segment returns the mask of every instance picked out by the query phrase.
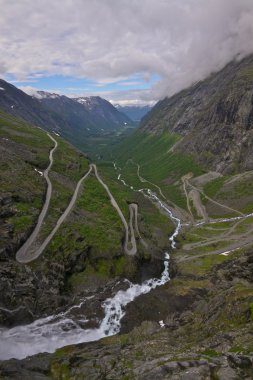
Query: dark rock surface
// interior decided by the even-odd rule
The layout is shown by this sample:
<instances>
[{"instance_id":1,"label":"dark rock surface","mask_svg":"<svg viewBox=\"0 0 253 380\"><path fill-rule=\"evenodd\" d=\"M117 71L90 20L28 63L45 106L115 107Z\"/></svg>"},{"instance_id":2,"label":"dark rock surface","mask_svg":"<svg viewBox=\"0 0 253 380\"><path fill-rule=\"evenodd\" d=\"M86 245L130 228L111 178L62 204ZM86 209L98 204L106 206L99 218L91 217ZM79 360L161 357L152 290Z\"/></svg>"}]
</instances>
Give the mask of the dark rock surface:
<instances>
[{"instance_id":1,"label":"dark rock surface","mask_svg":"<svg viewBox=\"0 0 253 380\"><path fill-rule=\"evenodd\" d=\"M141 131L158 134L166 131L179 134L184 137L177 146L176 151L190 154L205 167L224 173L253 169L253 158L252 154L253 140L253 77L252 73L253 63L253 54L240 61L235 61L230 63L222 70L211 75L206 79L181 92L159 102L142 120Z\"/></svg>"},{"instance_id":2,"label":"dark rock surface","mask_svg":"<svg viewBox=\"0 0 253 380\"><path fill-rule=\"evenodd\" d=\"M208 275L202 276L203 286L197 289L196 282L201 279L181 277L179 272L176 278L162 287L152 292L149 297L144 296L137 298L133 304L127 308L127 315L123 327L128 331L135 325L132 331L116 336L109 337L97 342L65 347L57 350L55 354L40 354L20 361L11 359L0 363L0 379L86 379L97 380L101 379L114 380L122 379L145 380L149 379L200 380L219 380L242 379L249 380L253 378L253 339L252 330L253 324L252 315L248 314L250 306L253 302L252 288L253 284L252 270L253 260L253 252L249 250L242 255L231 260L215 266ZM128 318L132 320L134 312L136 315L134 323L128 326L126 322ZM183 281L187 287L183 289L177 285L178 280ZM163 318L165 326L161 327L158 321ZM154 310L159 306L161 315ZM233 279L229 276L233 269ZM118 286L114 282L115 292Z\"/></svg>"}]
</instances>

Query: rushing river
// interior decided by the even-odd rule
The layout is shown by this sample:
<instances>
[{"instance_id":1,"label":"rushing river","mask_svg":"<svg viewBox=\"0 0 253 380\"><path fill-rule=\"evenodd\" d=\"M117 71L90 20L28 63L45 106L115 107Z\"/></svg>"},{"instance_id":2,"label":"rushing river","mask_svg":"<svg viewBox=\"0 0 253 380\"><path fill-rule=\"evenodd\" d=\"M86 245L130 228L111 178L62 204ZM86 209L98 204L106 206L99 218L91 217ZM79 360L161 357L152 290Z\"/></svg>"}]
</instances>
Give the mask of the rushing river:
<instances>
[{"instance_id":1,"label":"rushing river","mask_svg":"<svg viewBox=\"0 0 253 380\"><path fill-rule=\"evenodd\" d=\"M58 314L39 319L29 324L15 327L10 329L0 328L0 359L16 358L21 359L34 354L42 352L53 352L58 348L68 345L99 340L101 338L119 333L121 324L121 320L125 314L125 306L141 295L149 292L153 289L164 284L169 281L169 254L165 251L164 258L164 270L159 278L153 278L145 281L141 284L134 284L128 281L128 288L125 290L120 290L112 297L107 299L101 304L104 312L104 317L100 322L98 328L82 328L87 321L84 316L76 317L74 313L77 309L85 310L85 304L90 301L91 297L82 300L79 305L73 306L66 311ZM174 232L170 238L171 247L175 249L175 238L178 234L181 227L180 219L176 218L165 204L158 198L156 194L149 189L138 189L143 195L159 205L175 223L176 227ZM118 175L118 179L128 186ZM134 189L130 186L133 191Z\"/></svg>"}]
</instances>

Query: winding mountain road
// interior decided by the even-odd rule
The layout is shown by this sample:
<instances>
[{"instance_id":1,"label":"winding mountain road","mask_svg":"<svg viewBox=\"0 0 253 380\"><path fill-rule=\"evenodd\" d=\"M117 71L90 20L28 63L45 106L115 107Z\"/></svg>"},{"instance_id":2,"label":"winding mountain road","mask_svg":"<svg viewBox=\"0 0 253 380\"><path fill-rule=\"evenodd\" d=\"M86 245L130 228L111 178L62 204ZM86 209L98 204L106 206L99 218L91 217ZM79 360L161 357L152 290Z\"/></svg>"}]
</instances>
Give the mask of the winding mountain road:
<instances>
[{"instance_id":1,"label":"winding mountain road","mask_svg":"<svg viewBox=\"0 0 253 380\"><path fill-rule=\"evenodd\" d=\"M204 191L191 184L189 181L189 178L185 178L185 181L187 185L201 194L207 199L214 204L215 204L220 207L224 208L228 210L238 214L242 216L245 216L245 214L244 214L238 210L232 208L222 203L216 201L205 194Z\"/></svg>"},{"instance_id":2,"label":"winding mountain road","mask_svg":"<svg viewBox=\"0 0 253 380\"><path fill-rule=\"evenodd\" d=\"M75 204L81 184L89 175L91 173L92 169L90 168L88 172L80 179L77 185L73 195L70 202L68 206L64 212L58 220L55 226L51 232L36 252L32 253L29 257L29 253L24 253L22 257L21 258L19 257L18 261L22 263L27 263L34 260L40 256L43 252L54 236L71 211Z\"/></svg>"},{"instance_id":3,"label":"winding mountain road","mask_svg":"<svg viewBox=\"0 0 253 380\"><path fill-rule=\"evenodd\" d=\"M129 226L120 208L108 187L103 181L99 175L95 164L91 164L88 171L79 181L76 186L74 193L68 206L58 220L54 228L41 245L35 252L30 250L29 249L32 244L35 240L39 232L48 209L51 198L52 190L52 185L48 175L49 172L53 163L53 154L58 145L56 140L49 134L48 135L55 143L55 147L51 150L49 155L50 163L47 169L45 170L44 175L48 184L46 199L42 210L39 217L38 222L34 230L23 246L18 251L16 255L16 260L21 263L26 264L36 259L41 255L71 211L73 208L77 199L81 184L90 174L94 170L95 175L100 184L104 187L110 199L112 205L116 210L125 228L125 236L124 249L125 253L132 256L137 253L137 247L133 224L133 219L135 216L135 229L141 240L142 244L146 244L141 238L138 228L137 213L138 215L138 206L135 204L130 204L129 207L130 217ZM129 234L130 236L130 242L129 239Z\"/></svg>"},{"instance_id":4,"label":"winding mountain road","mask_svg":"<svg viewBox=\"0 0 253 380\"><path fill-rule=\"evenodd\" d=\"M140 170L141 166L137 163L131 159L127 160L137 166L137 175L140 181L140 182L144 183L148 183L155 187L156 188L157 188L161 196L166 200L167 200L160 187L152 182L151 182L148 180L144 178L140 175Z\"/></svg>"},{"instance_id":5,"label":"winding mountain road","mask_svg":"<svg viewBox=\"0 0 253 380\"><path fill-rule=\"evenodd\" d=\"M135 203L133 203L129 205L130 217L130 227L133 222L133 213L134 215L134 225L135 231L140 240L140 241L145 248L148 248L148 244L145 242L141 236L138 225L138 205ZM132 233L134 233L133 231Z\"/></svg>"},{"instance_id":6,"label":"winding mountain road","mask_svg":"<svg viewBox=\"0 0 253 380\"><path fill-rule=\"evenodd\" d=\"M28 262L32 260L25 261L27 260L27 252L29 248L35 240L36 239L47 212L51 198L52 192L52 185L48 175L53 163L53 154L56 149L57 149L58 145L57 141L48 133L47 132L48 137L53 141L55 145L54 146L51 150L49 154L49 161L50 161L49 165L45 171L44 171L43 175L46 180L48 186L47 189L46 195L46 199L38 219L37 225L36 226L32 233L20 249L17 251L16 256L16 260L21 263Z\"/></svg>"},{"instance_id":7,"label":"winding mountain road","mask_svg":"<svg viewBox=\"0 0 253 380\"><path fill-rule=\"evenodd\" d=\"M122 212L115 199L110 191L108 187L103 181L99 175L95 164L91 164L91 168L95 169L94 170L95 175L100 184L104 187L110 199L112 205L116 210L124 226L125 230L125 238L124 247L125 253L132 256L136 254L137 252L137 248L136 241L134 233L133 224L133 215L132 204L129 205L130 215L130 223L129 223L131 239L130 240L131 247L129 249L129 231L128 224Z\"/></svg>"}]
</instances>

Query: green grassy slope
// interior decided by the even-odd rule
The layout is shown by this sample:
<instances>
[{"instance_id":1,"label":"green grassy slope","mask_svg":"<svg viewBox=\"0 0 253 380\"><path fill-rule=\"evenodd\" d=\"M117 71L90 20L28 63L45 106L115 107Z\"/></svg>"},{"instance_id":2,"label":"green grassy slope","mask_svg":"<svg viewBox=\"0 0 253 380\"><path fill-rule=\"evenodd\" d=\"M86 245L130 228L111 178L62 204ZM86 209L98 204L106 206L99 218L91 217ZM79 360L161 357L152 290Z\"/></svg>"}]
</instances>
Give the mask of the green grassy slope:
<instances>
[{"instance_id":1,"label":"green grassy slope","mask_svg":"<svg viewBox=\"0 0 253 380\"><path fill-rule=\"evenodd\" d=\"M112 153L112 159L116 159L118 164L123 170L123 177L126 178L127 182L141 187L145 186L138 179L136 175L137 168L136 164L140 164L140 175L146 179L161 187L162 190L168 198L179 206L185 208L186 204L183 194L180 188L180 178L191 171L195 177L203 173L202 168L195 162L191 156L182 154L174 153L172 147L180 139L180 135L165 133L158 135L148 134L137 131L122 142L114 146ZM129 163L130 158L133 162ZM153 187L149 184L151 188Z\"/></svg>"},{"instance_id":2,"label":"green grassy slope","mask_svg":"<svg viewBox=\"0 0 253 380\"><path fill-rule=\"evenodd\" d=\"M122 249L122 243L124 236L124 228L115 210L112 206L105 191L92 174L84 183L75 207L52 240L41 257L29 266L35 270L47 272L51 263L61 263L68 267L82 256L82 263L73 269L69 278L70 286L82 283L95 276L106 279L119 275L126 276L131 276L135 274L137 262L125 256ZM9 203L5 208L5 213L1 215L4 227L1 231L1 248L8 249L10 242L12 247L13 259L18 248L27 238L34 227L43 204L46 191L46 184L44 179L35 169L42 172L49 164L48 154L54 144L43 130L31 126L6 114L0 113L0 134L2 155L1 166L1 198L11 197ZM78 181L88 170L88 159L60 137L53 135L58 143L58 147L54 153L54 162L49 174L53 189L49 209L37 239L31 248L34 252L49 234L68 205ZM142 236L148 243L149 248L145 250L138 242L139 257L149 259L154 252L162 253L165 247L169 245L168 237L172 232L174 227L167 217L161 214L157 208L139 194L131 191L122 185L117 179L117 175L111 163L101 162L98 168L100 174L110 189L128 221L129 215L128 202L135 202L139 203L139 226Z\"/></svg>"},{"instance_id":3,"label":"green grassy slope","mask_svg":"<svg viewBox=\"0 0 253 380\"><path fill-rule=\"evenodd\" d=\"M5 202L9 202L9 206L4 218L4 224L9 225L12 232L13 242L17 240L15 235L19 234L19 239L25 238L29 230L34 227L44 199L46 188L46 184L43 178L35 169L42 171L47 167L49 162L48 156L53 143L46 133L40 129L27 124L20 120L1 112L0 117L1 161L1 197L4 199L9 198ZM45 236L55 223L67 205L72 195L74 187L79 179L88 169L88 162L87 158L77 151L70 145L60 138L53 136L58 142L58 148L55 153L54 158L54 163L50 175L53 186L53 191L51 205L43 226L41 237ZM3 245L7 244L10 237L3 234Z\"/></svg>"}]
</instances>

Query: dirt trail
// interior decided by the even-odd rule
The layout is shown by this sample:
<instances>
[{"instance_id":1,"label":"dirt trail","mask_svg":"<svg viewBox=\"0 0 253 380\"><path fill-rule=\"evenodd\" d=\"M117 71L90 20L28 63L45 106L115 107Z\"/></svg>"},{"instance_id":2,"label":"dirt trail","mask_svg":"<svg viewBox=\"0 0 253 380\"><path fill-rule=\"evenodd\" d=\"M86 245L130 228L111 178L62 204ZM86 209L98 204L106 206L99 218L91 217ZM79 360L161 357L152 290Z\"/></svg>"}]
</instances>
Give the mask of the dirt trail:
<instances>
[{"instance_id":1,"label":"dirt trail","mask_svg":"<svg viewBox=\"0 0 253 380\"><path fill-rule=\"evenodd\" d=\"M179 207L174 203L170 200L169 201L163 193L160 187L154 183L151 182L141 176L140 175L140 165L132 160L133 159L130 159L126 162L132 162L133 164L137 166L137 175L140 181L144 183L148 183L157 188L160 194L166 202L166 203L170 205L170 206L173 210L174 214L179 218L184 221L189 222L189 218L191 222L192 220L191 215L185 210L184 210ZM122 183L128 186L125 182L125 181L121 179Z\"/></svg>"},{"instance_id":2,"label":"dirt trail","mask_svg":"<svg viewBox=\"0 0 253 380\"><path fill-rule=\"evenodd\" d=\"M231 241L233 245L233 242L239 242L244 239L248 239L247 240L248 243L253 242L253 227L249 229L245 232L240 234L235 231L236 227L245 219L242 219L242 220L235 222L235 224L228 229L224 230L224 232L222 233L218 233L217 237L210 237L203 240L199 242L194 243L190 243L183 245L183 249L189 251L206 245L215 244L221 241L223 241L227 239ZM196 232L195 230L196 234L197 236L197 230Z\"/></svg>"},{"instance_id":3,"label":"dirt trail","mask_svg":"<svg viewBox=\"0 0 253 380\"><path fill-rule=\"evenodd\" d=\"M192 201L195 208L199 217L201 217L205 222L206 224L209 220L209 219L204 205L202 204L200 196L199 191L192 189L189 193L189 197Z\"/></svg>"},{"instance_id":4,"label":"dirt trail","mask_svg":"<svg viewBox=\"0 0 253 380\"><path fill-rule=\"evenodd\" d=\"M242 216L246 216L243 213L230 207L226 205L221 203L214 200L208 196L201 190L196 187L190 183L189 183L188 179L184 180L186 181L188 186L196 190L201 194L207 199L211 202L223 208L225 208Z\"/></svg>"},{"instance_id":5,"label":"dirt trail","mask_svg":"<svg viewBox=\"0 0 253 380\"><path fill-rule=\"evenodd\" d=\"M157 188L161 196L166 200L167 200L160 187L157 185L147 180L141 176L140 175L140 165L132 160L133 159L129 159L128 161L133 163L133 164L137 166L137 175L139 179L142 183L148 183L155 187L156 188Z\"/></svg>"},{"instance_id":6,"label":"dirt trail","mask_svg":"<svg viewBox=\"0 0 253 380\"><path fill-rule=\"evenodd\" d=\"M241 248L246 248L247 246L251 246L253 241L252 236L248 236L248 237L241 239L240 237L240 241L234 241L229 245L225 247L217 249L215 249L210 252L197 255L187 255L187 251L185 256L177 257L177 262L183 262L188 261L195 260L202 257L213 255L220 255L226 253L226 255Z\"/></svg>"},{"instance_id":7,"label":"dirt trail","mask_svg":"<svg viewBox=\"0 0 253 380\"><path fill-rule=\"evenodd\" d=\"M208 223L209 221L208 215L206 211L206 209L201 200L200 194L202 195L211 202L219 206L220 207L225 208L242 216L246 216L244 214L239 211L232 208L214 200L208 196L199 188L195 186L191 183L189 181L192 177L192 173L190 172L181 178L185 195L187 202L187 208L189 212L189 213L192 217L194 223L194 219L193 214L191 209L190 200L192 200L194 207L195 208L197 212L199 217L203 218L204 223ZM187 188L187 187L191 188L191 189L188 193Z\"/></svg>"},{"instance_id":8,"label":"dirt trail","mask_svg":"<svg viewBox=\"0 0 253 380\"><path fill-rule=\"evenodd\" d=\"M181 179L183 183L183 188L187 203L187 207L188 211L191 216L192 222L194 222L194 219L193 214L191 209L190 200L187 190L186 185L185 177L184 175Z\"/></svg>"}]
</instances>

